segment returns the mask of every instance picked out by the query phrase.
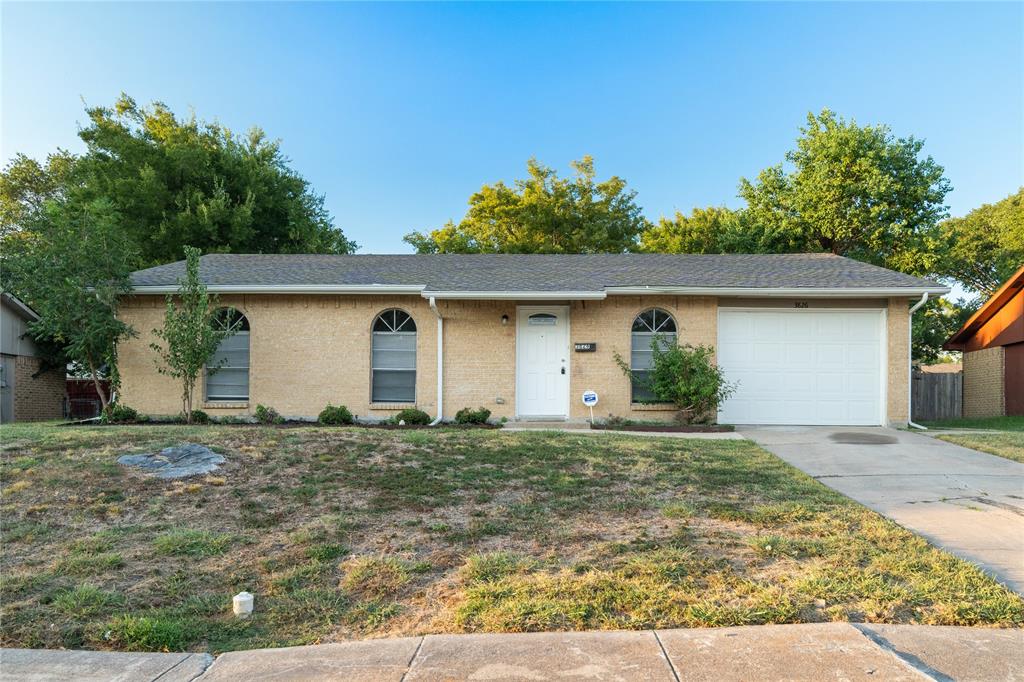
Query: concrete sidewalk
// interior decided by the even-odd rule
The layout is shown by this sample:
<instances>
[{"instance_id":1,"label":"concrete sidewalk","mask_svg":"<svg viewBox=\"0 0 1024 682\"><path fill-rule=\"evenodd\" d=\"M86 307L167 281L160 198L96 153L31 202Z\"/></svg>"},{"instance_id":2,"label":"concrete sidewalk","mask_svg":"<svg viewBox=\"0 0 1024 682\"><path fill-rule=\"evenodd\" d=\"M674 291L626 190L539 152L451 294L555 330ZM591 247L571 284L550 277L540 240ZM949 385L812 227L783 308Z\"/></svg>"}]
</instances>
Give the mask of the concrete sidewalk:
<instances>
[{"instance_id":1,"label":"concrete sidewalk","mask_svg":"<svg viewBox=\"0 0 1024 682\"><path fill-rule=\"evenodd\" d=\"M1024 464L915 433L879 427L738 427L739 432L774 454L837 491L886 516L945 550L971 561L1017 592L1024 594Z\"/></svg>"},{"instance_id":2,"label":"concrete sidewalk","mask_svg":"<svg viewBox=\"0 0 1024 682\"><path fill-rule=\"evenodd\" d=\"M231 652L212 660L204 654L149 654L24 650L0 650L0 680L119 680L125 682L216 682L234 680L287 682L330 680L414 682L457 680L517 681L524 680L715 680L965 680L1024 680L1024 630L829 623L683 630L465 635L430 635L423 637L356 641L315 646Z\"/></svg>"}]
</instances>

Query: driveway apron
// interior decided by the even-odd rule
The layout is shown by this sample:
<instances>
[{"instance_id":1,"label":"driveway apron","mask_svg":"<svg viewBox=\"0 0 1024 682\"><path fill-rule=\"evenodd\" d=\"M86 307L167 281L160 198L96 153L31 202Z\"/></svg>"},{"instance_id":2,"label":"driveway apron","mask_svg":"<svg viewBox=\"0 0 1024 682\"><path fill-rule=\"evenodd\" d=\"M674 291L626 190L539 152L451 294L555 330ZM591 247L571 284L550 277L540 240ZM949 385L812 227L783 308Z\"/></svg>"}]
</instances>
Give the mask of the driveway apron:
<instances>
[{"instance_id":1,"label":"driveway apron","mask_svg":"<svg viewBox=\"0 0 1024 682\"><path fill-rule=\"evenodd\" d=\"M765 449L832 488L882 514L937 545L972 562L1019 593L1024 593L1024 464L913 433L886 428L840 427L738 427L738 431Z\"/></svg>"}]
</instances>

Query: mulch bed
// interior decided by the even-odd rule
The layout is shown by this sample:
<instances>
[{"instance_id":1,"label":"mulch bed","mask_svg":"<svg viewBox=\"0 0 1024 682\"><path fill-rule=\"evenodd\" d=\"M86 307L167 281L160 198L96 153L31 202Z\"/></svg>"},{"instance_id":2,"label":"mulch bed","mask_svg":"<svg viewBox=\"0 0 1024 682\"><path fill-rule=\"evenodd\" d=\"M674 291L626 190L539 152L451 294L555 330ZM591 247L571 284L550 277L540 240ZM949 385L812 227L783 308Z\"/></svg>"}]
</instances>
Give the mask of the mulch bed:
<instances>
[{"instance_id":1,"label":"mulch bed","mask_svg":"<svg viewBox=\"0 0 1024 682\"><path fill-rule=\"evenodd\" d=\"M734 431L734 427L727 425L703 425L699 424L687 425L676 425L672 424L658 425L648 424L626 425L614 425L595 423L590 428L596 430L607 430L641 432L692 433L711 433L730 432Z\"/></svg>"},{"instance_id":2,"label":"mulch bed","mask_svg":"<svg viewBox=\"0 0 1024 682\"><path fill-rule=\"evenodd\" d=\"M501 424L459 424L444 422L436 426L412 424L403 425L379 423L357 423L344 425L321 424L314 421L306 421L290 420L282 423L274 424L227 422L213 422L205 424L194 423L190 426L233 427L271 427L281 429L288 429L306 427L337 428L355 428L389 430L428 430L443 427L464 430L483 429L487 430L503 428ZM141 426L162 426L187 425L185 421L171 420L154 420L130 422L102 422L90 420L91 421L69 422L59 424L59 426L70 427Z\"/></svg>"}]
</instances>

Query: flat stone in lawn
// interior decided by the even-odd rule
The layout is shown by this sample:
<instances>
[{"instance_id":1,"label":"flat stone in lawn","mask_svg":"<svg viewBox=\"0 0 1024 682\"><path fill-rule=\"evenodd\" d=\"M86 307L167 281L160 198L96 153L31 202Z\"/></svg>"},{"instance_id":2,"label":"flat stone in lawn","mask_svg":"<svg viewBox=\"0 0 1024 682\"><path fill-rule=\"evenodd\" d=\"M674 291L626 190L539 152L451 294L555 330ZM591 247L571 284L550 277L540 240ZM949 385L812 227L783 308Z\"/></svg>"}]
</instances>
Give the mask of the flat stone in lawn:
<instances>
[{"instance_id":1,"label":"flat stone in lawn","mask_svg":"<svg viewBox=\"0 0 1024 682\"><path fill-rule=\"evenodd\" d=\"M123 455L117 459L120 464L141 469L157 477L165 479L181 478L210 473L217 470L226 460L223 456L202 445L191 443L183 443L178 445L166 448L158 452L135 455Z\"/></svg>"}]
</instances>

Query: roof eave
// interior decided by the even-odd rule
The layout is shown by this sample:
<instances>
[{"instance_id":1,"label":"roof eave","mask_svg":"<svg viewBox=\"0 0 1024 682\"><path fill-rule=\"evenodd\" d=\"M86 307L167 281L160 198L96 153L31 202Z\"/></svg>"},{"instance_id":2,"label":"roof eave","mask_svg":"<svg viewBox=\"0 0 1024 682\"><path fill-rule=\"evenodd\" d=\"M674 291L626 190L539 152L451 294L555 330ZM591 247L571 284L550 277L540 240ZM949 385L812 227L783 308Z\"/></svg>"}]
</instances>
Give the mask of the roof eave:
<instances>
[{"instance_id":1,"label":"roof eave","mask_svg":"<svg viewBox=\"0 0 1024 682\"><path fill-rule=\"evenodd\" d=\"M930 287L814 287L667 287L633 286L631 287L608 287L604 290L610 295L693 295L716 296L759 297L771 298L778 297L863 298L868 297L916 297L926 293L930 295L943 295L950 292L949 288L940 286Z\"/></svg>"},{"instance_id":2,"label":"roof eave","mask_svg":"<svg viewBox=\"0 0 1024 682\"><path fill-rule=\"evenodd\" d=\"M965 350L968 339L1005 305L1010 301L1024 282L1024 264L962 325L943 345L943 349L961 351Z\"/></svg>"},{"instance_id":3,"label":"roof eave","mask_svg":"<svg viewBox=\"0 0 1024 682\"><path fill-rule=\"evenodd\" d=\"M523 300L540 301L563 300L604 300L607 294L603 291L544 291L508 290L506 291L424 291L421 295L425 298L475 300Z\"/></svg>"},{"instance_id":4,"label":"roof eave","mask_svg":"<svg viewBox=\"0 0 1024 682\"><path fill-rule=\"evenodd\" d=\"M372 284L368 285L207 285L207 292L219 294L310 294L314 295L341 294L363 295L386 294L398 294L419 295L425 289L425 285L397 285ZM132 294L138 295L157 294L176 294L179 290L179 285L141 285L132 287Z\"/></svg>"}]
</instances>

